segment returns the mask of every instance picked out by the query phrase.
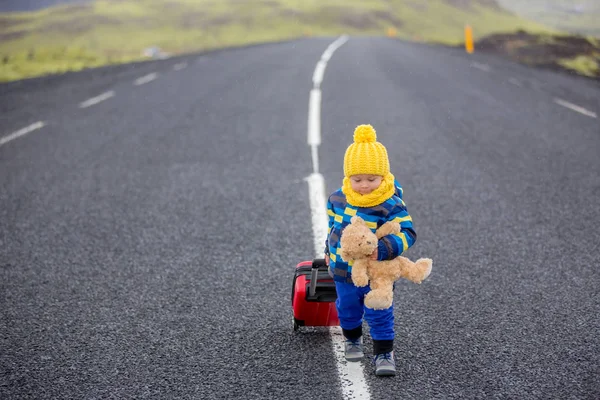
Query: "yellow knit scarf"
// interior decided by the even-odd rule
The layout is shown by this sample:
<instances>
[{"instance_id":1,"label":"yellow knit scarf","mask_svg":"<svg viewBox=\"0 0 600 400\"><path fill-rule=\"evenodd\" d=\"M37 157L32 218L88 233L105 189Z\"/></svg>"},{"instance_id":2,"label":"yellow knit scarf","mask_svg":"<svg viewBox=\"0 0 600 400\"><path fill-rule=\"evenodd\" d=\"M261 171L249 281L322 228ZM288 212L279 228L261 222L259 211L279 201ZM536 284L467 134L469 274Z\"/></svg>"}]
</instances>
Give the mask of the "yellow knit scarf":
<instances>
[{"instance_id":1,"label":"yellow knit scarf","mask_svg":"<svg viewBox=\"0 0 600 400\"><path fill-rule=\"evenodd\" d=\"M366 195L363 195L353 190L349 178L345 177L343 181L342 192L344 193L349 204L356 207L372 207L382 203L393 196L395 192L394 178L393 174L388 173L383 179L379 187L372 192Z\"/></svg>"}]
</instances>

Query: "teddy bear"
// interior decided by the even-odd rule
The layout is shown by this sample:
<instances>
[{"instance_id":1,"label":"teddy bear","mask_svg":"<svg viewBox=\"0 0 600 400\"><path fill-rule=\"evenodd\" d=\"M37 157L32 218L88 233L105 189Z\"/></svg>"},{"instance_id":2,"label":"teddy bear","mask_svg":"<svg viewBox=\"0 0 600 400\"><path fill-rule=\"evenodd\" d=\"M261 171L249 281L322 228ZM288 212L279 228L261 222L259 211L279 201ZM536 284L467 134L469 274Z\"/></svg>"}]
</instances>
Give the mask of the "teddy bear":
<instances>
[{"instance_id":1,"label":"teddy bear","mask_svg":"<svg viewBox=\"0 0 600 400\"><path fill-rule=\"evenodd\" d=\"M419 284L430 275L432 267L432 260L428 258L422 258L414 262L403 256L399 256L391 260L381 261L371 260L370 257L377 247L379 239L387 235L400 233L400 223L388 221L381 226L373 233L362 218L355 216L351 218L351 223L344 228L340 240L341 244L340 255L345 261L352 263L352 279L355 285L361 287L366 286L370 279L371 290L365 297L365 306L374 309L387 309L392 305L393 297L393 283L402 278Z\"/></svg>"}]
</instances>

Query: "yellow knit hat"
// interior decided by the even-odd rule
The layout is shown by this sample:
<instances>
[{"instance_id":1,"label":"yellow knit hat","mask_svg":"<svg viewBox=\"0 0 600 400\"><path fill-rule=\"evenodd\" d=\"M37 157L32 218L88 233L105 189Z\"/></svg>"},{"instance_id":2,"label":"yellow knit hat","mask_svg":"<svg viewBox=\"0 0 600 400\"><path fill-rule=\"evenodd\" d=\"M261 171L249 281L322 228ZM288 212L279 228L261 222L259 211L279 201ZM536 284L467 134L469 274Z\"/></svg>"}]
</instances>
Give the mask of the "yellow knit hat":
<instances>
[{"instance_id":1,"label":"yellow knit hat","mask_svg":"<svg viewBox=\"0 0 600 400\"><path fill-rule=\"evenodd\" d=\"M344 158L344 173L346 178L358 174L369 174L385 176L390 172L390 167L386 148L380 143L376 141L377 138L375 129L370 125L358 125L354 132L354 143L347 148Z\"/></svg>"}]
</instances>

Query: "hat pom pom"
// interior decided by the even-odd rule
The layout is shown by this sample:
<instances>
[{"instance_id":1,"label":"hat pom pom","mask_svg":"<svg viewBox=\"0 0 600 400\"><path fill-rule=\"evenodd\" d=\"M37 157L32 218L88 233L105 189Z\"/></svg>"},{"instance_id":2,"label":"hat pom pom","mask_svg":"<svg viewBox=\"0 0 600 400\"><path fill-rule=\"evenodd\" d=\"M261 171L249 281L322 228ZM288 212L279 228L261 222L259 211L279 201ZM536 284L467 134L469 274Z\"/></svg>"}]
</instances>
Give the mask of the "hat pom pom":
<instances>
[{"instance_id":1,"label":"hat pom pom","mask_svg":"<svg viewBox=\"0 0 600 400\"><path fill-rule=\"evenodd\" d=\"M354 132L354 143L372 143L376 142L376 132L371 125L359 125Z\"/></svg>"}]
</instances>

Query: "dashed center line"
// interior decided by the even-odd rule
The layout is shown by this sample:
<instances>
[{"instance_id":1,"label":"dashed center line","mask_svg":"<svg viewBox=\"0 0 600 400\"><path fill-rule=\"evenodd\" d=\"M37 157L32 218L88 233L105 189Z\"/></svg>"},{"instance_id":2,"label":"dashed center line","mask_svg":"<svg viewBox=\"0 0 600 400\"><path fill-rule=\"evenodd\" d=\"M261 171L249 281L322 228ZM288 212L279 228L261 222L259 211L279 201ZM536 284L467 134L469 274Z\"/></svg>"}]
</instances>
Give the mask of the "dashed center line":
<instances>
[{"instance_id":1,"label":"dashed center line","mask_svg":"<svg viewBox=\"0 0 600 400\"><path fill-rule=\"evenodd\" d=\"M181 70L187 67L187 63L186 62L182 62L182 63L175 64L173 67L174 70L177 71Z\"/></svg>"},{"instance_id":2,"label":"dashed center line","mask_svg":"<svg viewBox=\"0 0 600 400\"><path fill-rule=\"evenodd\" d=\"M17 138L27 134L35 130L42 128L46 124L43 122L39 121L19 130L5 137L1 138L0 139L0 146L1 146Z\"/></svg>"},{"instance_id":3,"label":"dashed center line","mask_svg":"<svg viewBox=\"0 0 600 400\"><path fill-rule=\"evenodd\" d=\"M571 110L592 118L598 118L597 113L589 110L583 107L560 98L554 97L553 100L555 103L560 105ZM476 62L472 62L471 66L486 72L490 72L491 68L489 65ZM523 87L523 83L519 80L513 77L509 77L508 82L512 84L519 87ZM531 83L534 89L538 89L539 85L537 81L531 79Z\"/></svg>"},{"instance_id":4,"label":"dashed center line","mask_svg":"<svg viewBox=\"0 0 600 400\"><path fill-rule=\"evenodd\" d=\"M481 70L486 72L490 72L491 70L490 66L489 65L476 62L474 62L470 64L473 67Z\"/></svg>"},{"instance_id":5,"label":"dashed center line","mask_svg":"<svg viewBox=\"0 0 600 400\"><path fill-rule=\"evenodd\" d=\"M562 106L570 109L577 112L592 118L597 118L597 114L580 106L559 98L554 98L554 102Z\"/></svg>"},{"instance_id":6,"label":"dashed center line","mask_svg":"<svg viewBox=\"0 0 600 400\"><path fill-rule=\"evenodd\" d=\"M322 82L327 64L335 51L347 41L348 37L344 35L328 46L315 68L313 75L313 87L310 92L309 103L308 128L307 140L310 147L313 164L313 173L306 178L309 188L309 196L312 220L315 257L322 257L324 244L328 229L328 218L326 212L327 198L325 192L325 184L323 176L319 173L318 148L321 143L321 91L320 86ZM342 398L347 399L353 399L370 400L370 393L361 362L348 362L344 356L344 338L341 328L338 326L329 328L339 377L342 388Z\"/></svg>"},{"instance_id":7,"label":"dashed center line","mask_svg":"<svg viewBox=\"0 0 600 400\"><path fill-rule=\"evenodd\" d=\"M114 91L111 90L104 93L98 96L89 99L81 103L80 103L79 107L82 108L86 108L92 106L110 98L114 96L115 95Z\"/></svg>"},{"instance_id":8,"label":"dashed center line","mask_svg":"<svg viewBox=\"0 0 600 400\"><path fill-rule=\"evenodd\" d=\"M151 73L136 79L133 84L137 86L145 84L154 80L158 77L158 74L156 73Z\"/></svg>"},{"instance_id":9,"label":"dashed center line","mask_svg":"<svg viewBox=\"0 0 600 400\"><path fill-rule=\"evenodd\" d=\"M516 86L521 87L523 86L520 81L515 78L511 78L513 77L509 78L508 82Z\"/></svg>"},{"instance_id":10,"label":"dashed center line","mask_svg":"<svg viewBox=\"0 0 600 400\"><path fill-rule=\"evenodd\" d=\"M315 89L319 89L321 83L323 78L326 66L326 62L324 60L320 60L317 64L313 74L313 81Z\"/></svg>"}]
</instances>

